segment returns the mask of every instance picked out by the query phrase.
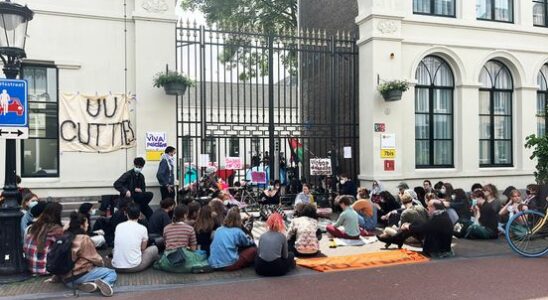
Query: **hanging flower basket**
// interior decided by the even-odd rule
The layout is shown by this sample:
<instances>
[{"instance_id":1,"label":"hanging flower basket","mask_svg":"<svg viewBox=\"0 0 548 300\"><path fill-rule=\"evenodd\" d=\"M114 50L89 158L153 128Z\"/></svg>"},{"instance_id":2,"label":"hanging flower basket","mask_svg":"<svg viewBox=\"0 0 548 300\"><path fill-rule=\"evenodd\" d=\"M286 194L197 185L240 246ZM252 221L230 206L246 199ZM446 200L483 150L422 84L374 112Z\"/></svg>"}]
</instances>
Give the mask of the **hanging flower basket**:
<instances>
[{"instance_id":1,"label":"hanging flower basket","mask_svg":"<svg viewBox=\"0 0 548 300\"><path fill-rule=\"evenodd\" d=\"M194 86L194 81L175 71L167 71L165 72L161 72L156 74L154 78L154 86L160 88L158 87L163 87L166 94L169 95L177 95L182 96L185 92L188 86Z\"/></svg>"},{"instance_id":2,"label":"hanging flower basket","mask_svg":"<svg viewBox=\"0 0 548 300\"><path fill-rule=\"evenodd\" d=\"M390 81L382 83L378 85L378 90L386 101L396 101L401 100L403 92L407 91L409 87L409 83L406 81L400 81L396 80L394 81Z\"/></svg>"}]
</instances>

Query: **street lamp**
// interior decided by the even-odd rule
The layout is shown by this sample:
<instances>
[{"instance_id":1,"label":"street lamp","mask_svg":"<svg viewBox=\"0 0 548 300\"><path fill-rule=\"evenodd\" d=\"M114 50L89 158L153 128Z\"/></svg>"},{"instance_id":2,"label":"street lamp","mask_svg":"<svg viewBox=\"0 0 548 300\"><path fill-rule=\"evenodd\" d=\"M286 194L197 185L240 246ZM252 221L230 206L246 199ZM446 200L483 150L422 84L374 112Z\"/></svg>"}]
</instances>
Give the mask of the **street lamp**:
<instances>
[{"instance_id":1,"label":"street lamp","mask_svg":"<svg viewBox=\"0 0 548 300\"><path fill-rule=\"evenodd\" d=\"M25 271L22 254L22 238L20 228L21 212L17 201L16 170L16 147L14 139L6 139L5 172L5 181L3 191L4 200L0 209L0 275L13 275L21 273ZM0 58L3 63L3 71L7 79L16 79L20 69L21 59L27 57L24 50L27 33L28 21L32 20L34 12L27 7L14 3L9 0L0 3Z\"/></svg>"}]
</instances>

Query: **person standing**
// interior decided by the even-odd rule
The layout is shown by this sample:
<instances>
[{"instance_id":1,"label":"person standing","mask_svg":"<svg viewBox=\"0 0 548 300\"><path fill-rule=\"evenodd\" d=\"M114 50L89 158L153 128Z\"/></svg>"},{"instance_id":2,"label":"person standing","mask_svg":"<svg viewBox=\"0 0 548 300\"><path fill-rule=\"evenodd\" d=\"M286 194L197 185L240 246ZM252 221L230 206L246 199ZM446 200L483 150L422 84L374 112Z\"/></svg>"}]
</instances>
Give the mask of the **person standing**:
<instances>
[{"instance_id":1,"label":"person standing","mask_svg":"<svg viewBox=\"0 0 548 300\"><path fill-rule=\"evenodd\" d=\"M352 180L350 179L348 175L344 174L343 173L340 177L340 195L355 195L356 191L356 186Z\"/></svg>"},{"instance_id":2,"label":"person standing","mask_svg":"<svg viewBox=\"0 0 548 300\"><path fill-rule=\"evenodd\" d=\"M171 146L167 146L161 159L156 176L160 184L161 198L162 200L166 198L175 198L175 192L174 183L175 181L173 172L175 164L174 162L176 153L176 149Z\"/></svg>"},{"instance_id":3,"label":"person standing","mask_svg":"<svg viewBox=\"0 0 548 300\"><path fill-rule=\"evenodd\" d=\"M139 206L140 210L148 220L153 213L152 209L150 208L149 204L153 197L153 192L146 192L145 176L141 173L146 161L141 157L134 158L134 168L126 172L118 179L114 183L114 188L119 191L122 197L132 198Z\"/></svg>"}]
</instances>

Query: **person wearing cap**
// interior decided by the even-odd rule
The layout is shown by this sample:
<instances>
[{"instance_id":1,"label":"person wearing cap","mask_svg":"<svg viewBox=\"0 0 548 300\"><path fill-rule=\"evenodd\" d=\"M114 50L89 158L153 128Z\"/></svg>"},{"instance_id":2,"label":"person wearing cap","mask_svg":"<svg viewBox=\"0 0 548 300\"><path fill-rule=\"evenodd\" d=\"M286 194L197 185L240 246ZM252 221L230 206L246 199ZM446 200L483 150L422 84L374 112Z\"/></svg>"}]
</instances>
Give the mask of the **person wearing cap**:
<instances>
[{"instance_id":1,"label":"person wearing cap","mask_svg":"<svg viewBox=\"0 0 548 300\"><path fill-rule=\"evenodd\" d=\"M146 191L145 177L142 173L142 170L145 164L145 160L141 157L134 158L134 168L126 172L114 182L113 186L120 193L121 197L132 198L136 204L138 204L141 212L146 217L147 221L154 212L150 207L149 204L153 197L153 193Z\"/></svg>"}]
</instances>

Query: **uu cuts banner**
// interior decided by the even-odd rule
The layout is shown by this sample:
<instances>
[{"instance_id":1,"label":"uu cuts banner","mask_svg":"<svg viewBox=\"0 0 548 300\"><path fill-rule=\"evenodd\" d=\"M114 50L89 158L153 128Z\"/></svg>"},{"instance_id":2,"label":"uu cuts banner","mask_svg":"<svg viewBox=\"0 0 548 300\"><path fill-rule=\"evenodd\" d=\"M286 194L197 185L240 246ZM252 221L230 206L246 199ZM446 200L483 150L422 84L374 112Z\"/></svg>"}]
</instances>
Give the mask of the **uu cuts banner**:
<instances>
[{"instance_id":1,"label":"uu cuts banner","mask_svg":"<svg viewBox=\"0 0 548 300\"><path fill-rule=\"evenodd\" d=\"M59 126L60 145L61 151L100 152L110 152L126 148L130 148L135 146L135 130L130 118L130 102L131 96L127 96L122 94L116 94L101 96L92 96L81 94L76 94L62 93L59 108Z\"/></svg>"}]
</instances>

